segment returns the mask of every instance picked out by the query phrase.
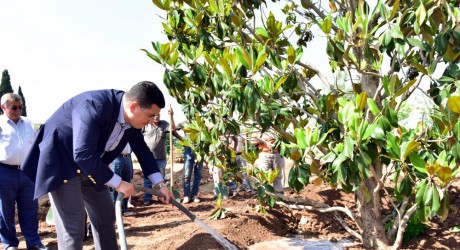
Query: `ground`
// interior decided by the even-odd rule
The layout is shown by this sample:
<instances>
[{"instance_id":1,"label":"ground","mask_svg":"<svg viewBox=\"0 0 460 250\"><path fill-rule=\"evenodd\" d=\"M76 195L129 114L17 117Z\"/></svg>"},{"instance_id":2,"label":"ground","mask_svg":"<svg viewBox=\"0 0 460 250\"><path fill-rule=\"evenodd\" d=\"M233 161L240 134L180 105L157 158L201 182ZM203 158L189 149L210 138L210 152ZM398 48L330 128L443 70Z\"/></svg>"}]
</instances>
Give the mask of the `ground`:
<instances>
[{"instance_id":1,"label":"ground","mask_svg":"<svg viewBox=\"0 0 460 250\"><path fill-rule=\"evenodd\" d=\"M207 171L203 171L203 179L200 188L200 203L191 203L183 205L192 213L239 249L362 249L331 215L302 211L293 211L278 206L264 214L256 213L254 209L256 202L255 198L248 192L241 191L235 196L223 201L223 207L228 209L227 218L215 221L209 218L211 213L216 207L216 202L212 194L213 182ZM211 235L196 223L191 221L185 214L175 207L156 202L149 206L144 206L142 193L135 193L132 200L134 215L123 217L123 221L126 238L129 249L223 249ZM459 211L460 203L458 185L454 185L450 188L451 208L449 216L443 224L435 220L427 231L402 247L406 249L459 249L458 244L460 237L459 233L449 233L449 229L460 225ZM348 194L332 192L328 186L318 186L310 185L299 195L321 200L329 204L352 204L352 197ZM56 235L54 226L46 225L45 217L50 203L45 199L41 199L39 216L40 220L40 234L44 243L52 249L57 249ZM141 171L136 169L133 183L142 184ZM85 240L84 250L94 249L92 239ZM179 186L181 179L181 171L177 171L174 176L173 181ZM330 246L344 241L348 242L342 245ZM25 249L22 236L20 248ZM285 195L294 195L287 190Z\"/></svg>"}]
</instances>

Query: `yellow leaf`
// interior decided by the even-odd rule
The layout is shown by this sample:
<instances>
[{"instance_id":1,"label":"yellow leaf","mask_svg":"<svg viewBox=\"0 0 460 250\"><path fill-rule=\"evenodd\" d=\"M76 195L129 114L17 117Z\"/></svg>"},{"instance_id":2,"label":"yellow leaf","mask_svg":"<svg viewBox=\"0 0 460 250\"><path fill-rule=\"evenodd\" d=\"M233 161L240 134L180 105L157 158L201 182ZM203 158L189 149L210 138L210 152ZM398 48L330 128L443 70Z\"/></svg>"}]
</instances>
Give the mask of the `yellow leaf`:
<instances>
[{"instance_id":1,"label":"yellow leaf","mask_svg":"<svg viewBox=\"0 0 460 250\"><path fill-rule=\"evenodd\" d=\"M310 166L310 169L311 173L318 175L319 175L319 164L317 160L313 160Z\"/></svg>"},{"instance_id":2,"label":"yellow leaf","mask_svg":"<svg viewBox=\"0 0 460 250\"><path fill-rule=\"evenodd\" d=\"M298 151L293 151L291 155L291 159L295 161L296 161L300 160L301 156L300 152Z\"/></svg>"},{"instance_id":3,"label":"yellow leaf","mask_svg":"<svg viewBox=\"0 0 460 250\"><path fill-rule=\"evenodd\" d=\"M314 186L318 186L322 185L323 181L323 179L322 178L318 178L314 180Z\"/></svg>"},{"instance_id":4,"label":"yellow leaf","mask_svg":"<svg viewBox=\"0 0 460 250\"><path fill-rule=\"evenodd\" d=\"M356 102L356 106L360 112L361 111L364 109L364 108L367 102L367 93L365 92L361 92L358 97Z\"/></svg>"},{"instance_id":5,"label":"yellow leaf","mask_svg":"<svg viewBox=\"0 0 460 250\"><path fill-rule=\"evenodd\" d=\"M329 1L329 6L332 12L336 12L337 10L337 8L335 4L333 3L335 2Z\"/></svg>"},{"instance_id":6,"label":"yellow leaf","mask_svg":"<svg viewBox=\"0 0 460 250\"><path fill-rule=\"evenodd\" d=\"M448 109L455 113L460 114L460 97L458 96L453 96L448 99L447 104Z\"/></svg>"},{"instance_id":7,"label":"yellow leaf","mask_svg":"<svg viewBox=\"0 0 460 250\"><path fill-rule=\"evenodd\" d=\"M289 63L293 64L295 60L296 57L294 48L292 47L294 46L289 46L289 48L287 50L288 59Z\"/></svg>"},{"instance_id":8,"label":"yellow leaf","mask_svg":"<svg viewBox=\"0 0 460 250\"><path fill-rule=\"evenodd\" d=\"M425 166L425 168L427 172L429 175L433 175L435 173L435 169L434 166Z\"/></svg>"},{"instance_id":9,"label":"yellow leaf","mask_svg":"<svg viewBox=\"0 0 460 250\"><path fill-rule=\"evenodd\" d=\"M445 183L449 182L452 178L452 171L449 167L443 166L444 167L439 167L436 171L436 173L439 179L444 183Z\"/></svg>"},{"instance_id":10,"label":"yellow leaf","mask_svg":"<svg viewBox=\"0 0 460 250\"><path fill-rule=\"evenodd\" d=\"M390 12L389 20L392 20L396 13L398 13L399 7L400 7L399 0L395 0L393 6L391 13Z\"/></svg>"},{"instance_id":11,"label":"yellow leaf","mask_svg":"<svg viewBox=\"0 0 460 250\"><path fill-rule=\"evenodd\" d=\"M406 93L409 89L416 81L416 79L411 80L410 82L400 89L399 89L395 95L395 97L400 96L402 94Z\"/></svg>"},{"instance_id":12,"label":"yellow leaf","mask_svg":"<svg viewBox=\"0 0 460 250\"><path fill-rule=\"evenodd\" d=\"M227 74L231 76L232 74L232 72L228 64L227 60L226 60L222 57L219 58L219 63L222 68Z\"/></svg>"}]
</instances>

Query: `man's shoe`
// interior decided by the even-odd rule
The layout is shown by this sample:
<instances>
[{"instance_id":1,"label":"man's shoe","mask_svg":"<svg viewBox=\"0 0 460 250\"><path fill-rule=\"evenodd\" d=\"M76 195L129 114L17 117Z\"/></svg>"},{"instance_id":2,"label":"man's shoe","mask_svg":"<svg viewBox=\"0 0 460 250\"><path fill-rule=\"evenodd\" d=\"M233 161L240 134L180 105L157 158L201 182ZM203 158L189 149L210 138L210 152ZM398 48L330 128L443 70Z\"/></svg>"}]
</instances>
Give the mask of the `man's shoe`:
<instances>
[{"instance_id":1,"label":"man's shoe","mask_svg":"<svg viewBox=\"0 0 460 250\"><path fill-rule=\"evenodd\" d=\"M199 200L198 196L194 196L193 198L193 202L198 203L200 202L200 198Z\"/></svg>"},{"instance_id":2,"label":"man's shoe","mask_svg":"<svg viewBox=\"0 0 460 250\"><path fill-rule=\"evenodd\" d=\"M190 198L187 196L185 197L184 198L182 202L183 203L185 204L190 202Z\"/></svg>"},{"instance_id":3,"label":"man's shoe","mask_svg":"<svg viewBox=\"0 0 460 250\"><path fill-rule=\"evenodd\" d=\"M148 200L144 201L143 205L146 206L148 206L152 204L152 201L151 200Z\"/></svg>"},{"instance_id":4,"label":"man's shoe","mask_svg":"<svg viewBox=\"0 0 460 250\"><path fill-rule=\"evenodd\" d=\"M15 246L10 246L5 249L7 250L17 250L19 249Z\"/></svg>"},{"instance_id":5,"label":"man's shoe","mask_svg":"<svg viewBox=\"0 0 460 250\"><path fill-rule=\"evenodd\" d=\"M131 211L127 211L123 213L123 216L133 216L134 214L135 213Z\"/></svg>"},{"instance_id":6,"label":"man's shoe","mask_svg":"<svg viewBox=\"0 0 460 250\"><path fill-rule=\"evenodd\" d=\"M29 250L48 250L50 249L46 246L42 244L38 245L28 249ZM9 247L8 249L10 249Z\"/></svg>"}]
</instances>

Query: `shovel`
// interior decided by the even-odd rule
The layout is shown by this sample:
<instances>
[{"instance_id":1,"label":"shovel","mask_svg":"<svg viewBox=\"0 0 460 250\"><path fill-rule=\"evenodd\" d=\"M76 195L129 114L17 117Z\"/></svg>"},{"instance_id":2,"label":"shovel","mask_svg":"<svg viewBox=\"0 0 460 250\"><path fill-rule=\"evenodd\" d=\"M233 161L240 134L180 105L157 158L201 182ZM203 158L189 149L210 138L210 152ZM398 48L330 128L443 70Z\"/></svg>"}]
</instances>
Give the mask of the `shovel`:
<instances>
[{"instance_id":1,"label":"shovel","mask_svg":"<svg viewBox=\"0 0 460 250\"><path fill-rule=\"evenodd\" d=\"M216 232L216 231L200 220L187 209L174 199L170 199L170 203L175 206L189 217L192 221L196 223L210 234L214 238L218 241L218 243L228 250L237 250L238 248ZM121 250L126 250L127 248L126 237L125 237L121 211L121 201L123 198L123 194L119 193L116 202L116 211L117 227L119 232L119 236L121 243ZM164 197L164 195L156 190L143 187L144 186L134 185L134 190L143 192L160 197Z\"/></svg>"}]
</instances>

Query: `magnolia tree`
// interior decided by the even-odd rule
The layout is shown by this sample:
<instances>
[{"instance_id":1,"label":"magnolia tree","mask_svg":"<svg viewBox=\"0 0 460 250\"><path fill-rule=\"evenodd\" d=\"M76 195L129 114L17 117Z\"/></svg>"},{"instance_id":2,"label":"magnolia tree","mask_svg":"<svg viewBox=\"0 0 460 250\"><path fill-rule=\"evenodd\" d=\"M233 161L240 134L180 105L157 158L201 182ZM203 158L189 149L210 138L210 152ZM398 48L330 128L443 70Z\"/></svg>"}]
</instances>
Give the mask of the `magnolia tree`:
<instances>
[{"instance_id":1,"label":"magnolia tree","mask_svg":"<svg viewBox=\"0 0 460 250\"><path fill-rule=\"evenodd\" d=\"M231 151L222 136L242 133L244 128L276 131L279 135L278 146L283 156L292 158L295 164L289 174L289 186L299 192L308 185L327 183L332 187L355 195L356 209L328 205L312 200L274 196L286 205L333 213L350 234L359 239L366 248L397 248L401 245L404 233L410 220L427 221L437 216L443 221L448 215L449 199L447 189L455 178L460 160L460 127L457 123L460 111L460 99L458 95L460 48L459 1L433 0L396 0L368 2L356 0L327 2L312 0L273 2L261 0L153 0L154 4L165 12L163 27L169 43L154 42L152 49L146 51L147 55L165 68L164 81L170 92L182 105L189 120L190 144L207 162L224 168L233 164ZM407 104L407 99L418 92L431 101L431 107L415 129L408 129L401 125L402 111ZM316 52L328 59L330 70L322 70L306 62L315 60L302 53L317 36L325 36L326 50ZM273 206L274 198L268 195L273 189L269 184L274 174L255 173L260 181L258 185L259 198L262 204ZM344 224L343 216L347 217L354 223ZM313 184L309 184L311 175L316 177ZM333 72L333 78L327 77L327 72ZM389 209L382 209L384 203L389 205ZM277 8L276 15L269 10Z\"/></svg>"}]
</instances>

